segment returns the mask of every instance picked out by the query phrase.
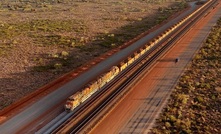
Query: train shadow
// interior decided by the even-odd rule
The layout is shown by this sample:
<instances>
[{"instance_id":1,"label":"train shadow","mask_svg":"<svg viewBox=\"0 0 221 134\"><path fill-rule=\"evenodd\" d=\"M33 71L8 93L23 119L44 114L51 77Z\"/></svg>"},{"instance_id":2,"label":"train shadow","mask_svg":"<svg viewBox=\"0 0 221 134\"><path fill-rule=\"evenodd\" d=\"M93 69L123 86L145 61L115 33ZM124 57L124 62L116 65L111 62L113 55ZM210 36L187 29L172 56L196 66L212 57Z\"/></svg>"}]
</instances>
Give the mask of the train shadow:
<instances>
[{"instance_id":1,"label":"train shadow","mask_svg":"<svg viewBox=\"0 0 221 134\"><path fill-rule=\"evenodd\" d=\"M175 58L169 58L165 59L166 58L158 60L158 62L175 62Z\"/></svg>"},{"instance_id":2,"label":"train shadow","mask_svg":"<svg viewBox=\"0 0 221 134\"><path fill-rule=\"evenodd\" d=\"M69 54L63 53L61 51L60 55L52 55L49 57L47 52L40 54L35 54L33 59L29 59L32 64L37 64L34 66L24 67L23 71L15 73L8 74L9 78L0 78L0 87L1 97L0 101L4 100L8 100L13 97L12 101L8 101L3 103L4 106L1 106L1 108L25 95L26 95L42 86L59 77L68 72L72 71L78 67L82 65L87 63L94 58L98 57L111 49L114 49L122 45L127 41L136 37L140 34L153 27L156 25L155 20L159 14L159 12L145 17L141 20L133 21L127 25L126 25L109 32L114 35L114 38L105 34L101 34L93 38L98 38L98 39L102 38L102 41L97 41L97 40L85 43L84 47L77 46L73 49L68 50ZM159 26L164 24L167 20L163 22L157 24ZM76 49L78 49L80 53L76 54ZM159 61L162 62L167 62L171 60L166 61ZM151 19L154 22L150 22ZM115 45L109 45L111 44L117 44ZM173 7L173 5L170 6Z\"/></svg>"}]
</instances>

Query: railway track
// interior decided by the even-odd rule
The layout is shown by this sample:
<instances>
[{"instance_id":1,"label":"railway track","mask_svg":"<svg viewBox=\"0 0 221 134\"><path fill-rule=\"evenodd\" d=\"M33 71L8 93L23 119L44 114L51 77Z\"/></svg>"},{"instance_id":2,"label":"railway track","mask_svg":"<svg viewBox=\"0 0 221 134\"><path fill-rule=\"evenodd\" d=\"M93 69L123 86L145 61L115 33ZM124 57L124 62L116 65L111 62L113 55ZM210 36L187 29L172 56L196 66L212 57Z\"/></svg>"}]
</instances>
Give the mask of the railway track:
<instances>
[{"instance_id":1,"label":"railway track","mask_svg":"<svg viewBox=\"0 0 221 134\"><path fill-rule=\"evenodd\" d=\"M152 56L158 51L162 50L164 46L168 43L172 41L175 41L175 35L174 37L175 32L177 35L178 31L178 30L171 33L166 37L171 36L168 38L164 38L158 43L162 45L160 46L155 45L155 47L153 48L138 61L129 67L128 70L132 70L127 72L128 71L121 72L122 75L124 80L122 81L116 78L117 79L112 80L113 84L109 83L111 84L106 85L102 91L102 92L97 93L97 96L101 96L96 98L101 101L96 101L95 95L85 102L83 109L79 107L72 113L66 113L64 112L58 116L55 120L51 122L46 125L47 127L51 129L43 130L42 128L42 132L45 131L53 133L64 131L66 131L72 133L71 131L76 132L83 130L86 125L78 125L81 124L85 124L83 123L78 123L82 121L83 121L84 118L91 114L89 111L94 109L95 108L96 108L95 104L99 105L101 105L102 102L106 100L105 97L110 96L113 94L117 94L121 96L122 94L126 94L126 90L121 89L123 90L116 91L113 89L119 88L124 82L128 84L135 83L130 81L133 81L128 79L125 76L132 78L132 74L136 74L136 70L141 66L145 66L146 62L150 61ZM61 84L66 82L68 81L75 76L76 76L76 73L72 73L67 76L60 79ZM72 121L70 120L74 118L74 119L78 118L78 120L75 120L74 123L75 127L64 129L66 128L62 126L68 126ZM113 103L113 101L116 96L114 95L111 100L111 96L109 102L108 100L106 104L104 105L109 105L109 103ZM129 44L134 42L146 35L143 35L131 41L130 42ZM95 105L93 107L89 106L86 108L84 107L90 104L91 102ZM88 121L93 119L96 114L94 114L91 118L87 119ZM44 87L45 89L49 88L50 89L53 84L48 86ZM102 108L97 109L98 111L104 109L105 106ZM141 78L137 75L132 79L136 79L137 77ZM72 128L80 128L77 130L72 130ZM84 110L87 109L91 109L88 111L84 111ZM152 60L152 62L156 62L156 58L155 60ZM129 85L125 85L124 88L125 88ZM81 116L78 115L85 115L85 117ZM182 26L183 26L188 24L182 24ZM119 80L120 83L116 84ZM17 105L19 107L20 104L23 104L21 103ZM180 32L183 29L179 29ZM57 85L58 88L61 85ZM128 80L130 82L125 82ZM117 76L120 77L120 76L121 75ZM54 82L57 83L57 81ZM49 89L48 92L50 92ZM40 130L39 133L41 133ZM44 94L46 93L41 93Z\"/></svg>"},{"instance_id":2,"label":"railway track","mask_svg":"<svg viewBox=\"0 0 221 134\"><path fill-rule=\"evenodd\" d=\"M75 70L70 72L47 84L42 87L41 87L34 92L17 101L9 106L0 111L0 124L4 123L4 121L8 118L10 118L16 114L22 111L26 106L30 105L36 101L37 100L49 94L58 88L67 83L78 76L82 73L88 70L105 59L117 52L127 47L133 43L137 41L145 36L158 27L156 26L155 26L149 30L142 33L133 39L130 40L117 48L113 49L114 50L109 51L101 56L87 63L87 64L80 67Z\"/></svg>"},{"instance_id":3,"label":"railway track","mask_svg":"<svg viewBox=\"0 0 221 134\"><path fill-rule=\"evenodd\" d=\"M187 22L181 25L178 30L170 34L156 45L152 49L133 64L126 70L122 72L116 78L97 94L93 98L89 100L80 108L76 110L76 112L71 115L68 120L62 123L57 127L50 133L79 133L83 131L86 132L94 126L86 126L92 121L97 122L105 115L100 115L100 118L97 117L105 108L112 104L112 107L116 102L116 98L125 94L130 91L126 90L130 86L138 81L138 78L141 79L141 75L144 75L150 68L154 66L154 62L168 52L171 47L173 47L173 44L179 40L198 20L206 15L205 12L212 8L217 1L211 1L205 8L199 11L193 15L187 21ZM93 106L89 105L92 103L94 104ZM129 78L125 78L126 75ZM97 121L93 121L96 119L97 118Z\"/></svg>"},{"instance_id":4,"label":"railway track","mask_svg":"<svg viewBox=\"0 0 221 134\"><path fill-rule=\"evenodd\" d=\"M77 124L79 120L82 120L82 115L85 115L90 114L89 111L92 111L97 108L94 108L95 105L99 106L102 103L101 100L105 100L105 98L112 94L114 92L113 89L115 89L119 86L125 82L123 80L122 82L122 77L125 79L127 79L127 77L131 76L132 72L135 72L138 68L141 65L137 66L135 65L142 63L145 63L141 61L146 59L145 58L146 56L150 56L152 52L157 50L156 49L152 49L151 51L143 56L137 61L136 60L136 64L133 64L130 66L124 71L123 71L114 79L102 89L98 93L93 96L88 100L80 107L75 110L71 115L68 120L67 120L62 123L57 127L53 126L51 127L55 129L51 131L47 131L45 132L52 133L59 133L60 130L58 129L62 129L62 127L66 125L68 126L68 123ZM75 119L74 121L69 120L72 118L76 118ZM47 129L48 130L51 128L46 128L43 130ZM41 129L40 132L42 133ZM93 106L90 105L93 104Z\"/></svg>"}]
</instances>

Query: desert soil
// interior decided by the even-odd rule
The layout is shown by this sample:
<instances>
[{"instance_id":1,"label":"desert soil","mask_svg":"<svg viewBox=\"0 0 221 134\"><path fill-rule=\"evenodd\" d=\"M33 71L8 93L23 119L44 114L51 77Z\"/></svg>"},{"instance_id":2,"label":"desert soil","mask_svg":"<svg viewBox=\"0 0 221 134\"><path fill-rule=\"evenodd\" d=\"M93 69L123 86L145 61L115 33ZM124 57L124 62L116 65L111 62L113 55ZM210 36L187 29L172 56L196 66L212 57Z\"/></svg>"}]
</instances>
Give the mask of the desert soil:
<instances>
[{"instance_id":1,"label":"desert soil","mask_svg":"<svg viewBox=\"0 0 221 134\"><path fill-rule=\"evenodd\" d=\"M75 69L83 64L107 51L120 45L136 36L165 19L174 12L180 10L173 5L182 5L175 0L171 0L166 2L137 0L132 1L128 0L107 0L103 1L95 0L88 0L83 1L79 0L58 0L56 1L44 0L44 2L31 0L27 1L18 1L14 0L8 1L4 0L0 2L0 78L0 110L26 95L36 90L40 87L68 72Z\"/></svg>"},{"instance_id":2,"label":"desert soil","mask_svg":"<svg viewBox=\"0 0 221 134\"><path fill-rule=\"evenodd\" d=\"M220 134L221 132L221 82L221 44L220 46L221 40L220 36L221 32L221 18L219 18L218 22L212 29L210 34L206 40L202 47L195 56L190 65L183 74L173 92L170 97L168 104L162 112L159 118L157 119L155 127L152 129L151 133L157 134L168 133L184 133L182 134L195 133ZM220 8L220 5L216 8Z\"/></svg>"},{"instance_id":3,"label":"desert soil","mask_svg":"<svg viewBox=\"0 0 221 134\"><path fill-rule=\"evenodd\" d=\"M123 134L130 133L134 133L175 134L182 134L197 133L201 134L205 133L209 134L212 133L217 134L221 133L221 83L220 85L221 77L221 59L220 61L221 53L220 37L221 31L221 24L220 11L220 3L213 12L212 12L200 22L197 23L177 44L166 56L159 60L159 61L151 72L145 76L139 84L133 87L132 90L108 115L104 116L103 120L97 124L96 128L92 129L91 133L95 134L100 133L119 133ZM157 108L160 104L155 102L161 102L170 89L172 92L173 87L175 88L170 97L168 105L164 107L160 116L157 120L154 128L150 131L155 119L158 114ZM210 34L206 40L206 37L210 29L215 23L218 18L217 26L213 27ZM180 57L181 60L177 63L173 63L176 57ZM186 67L182 76L177 76L178 72L183 72L184 67ZM151 92L155 93L155 98L149 93ZM175 84L179 77L182 78ZM194 54L197 49L198 53Z\"/></svg>"}]
</instances>

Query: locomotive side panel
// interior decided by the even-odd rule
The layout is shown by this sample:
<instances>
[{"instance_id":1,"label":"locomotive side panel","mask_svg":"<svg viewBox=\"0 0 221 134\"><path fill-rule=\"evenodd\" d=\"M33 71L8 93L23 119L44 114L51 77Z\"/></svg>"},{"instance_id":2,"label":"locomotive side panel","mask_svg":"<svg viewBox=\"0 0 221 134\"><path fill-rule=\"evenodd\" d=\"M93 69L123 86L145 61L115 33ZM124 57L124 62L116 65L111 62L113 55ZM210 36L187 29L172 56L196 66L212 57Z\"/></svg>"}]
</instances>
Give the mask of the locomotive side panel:
<instances>
[{"instance_id":1,"label":"locomotive side panel","mask_svg":"<svg viewBox=\"0 0 221 134\"><path fill-rule=\"evenodd\" d=\"M139 57L140 56L137 51L134 53L134 60L137 60Z\"/></svg>"},{"instance_id":2,"label":"locomotive side panel","mask_svg":"<svg viewBox=\"0 0 221 134\"><path fill-rule=\"evenodd\" d=\"M110 81L112 76L112 70L110 70L105 74L106 78L106 83Z\"/></svg>"},{"instance_id":3,"label":"locomotive side panel","mask_svg":"<svg viewBox=\"0 0 221 134\"><path fill-rule=\"evenodd\" d=\"M130 57L128 57L128 61L127 62L129 66L132 62L132 58Z\"/></svg>"},{"instance_id":4,"label":"locomotive side panel","mask_svg":"<svg viewBox=\"0 0 221 134\"><path fill-rule=\"evenodd\" d=\"M152 45L148 44L144 46L147 48L145 48L147 52L151 47L151 46Z\"/></svg>"},{"instance_id":5,"label":"locomotive side panel","mask_svg":"<svg viewBox=\"0 0 221 134\"><path fill-rule=\"evenodd\" d=\"M99 76L96 81L97 81L97 84L99 90L103 85L102 77L100 76Z\"/></svg>"},{"instance_id":6,"label":"locomotive side panel","mask_svg":"<svg viewBox=\"0 0 221 134\"><path fill-rule=\"evenodd\" d=\"M142 47L140 50L141 55L142 55L146 52L145 51Z\"/></svg>"},{"instance_id":7,"label":"locomotive side panel","mask_svg":"<svg viewBox=\"0 0 221 134\"><path fill-rule=\"evenodd\" d=\"M103 85L101 86L105 85L107 81L108 77L107 79L107 74L103 74L101 75L102 83Z\"/></svg>"},{"instance_id":8,"label":"locomotive side panel","mask_svg":"<svg viewBox=\"0 0 221 134\"><path fill-rule=\"evenodd\" d=\"M119 66L121 72L122 71L127 67L127 62L123 61L124 62L121 62Z\"/></svg>"},{"instance_id":9,"label":"locomotive side panel","mask_svg":"<svg viewBox=\"0 0 221 134\"><path fill-rule=\"evenodd\" d=\"M97 81L92 81L91 83L90 81L89 87L91 92L93 92L93 93L97 91L99 87Z\"/></svg>"},{"instance_id":10,"label":"locomotive side panel","mask_svg":"<svg viewBox=\"0 0 221 134\"><path fill-rule=\"evenodd\" d=\"M120 70L117 66L114 66L115 70L115 77L118 73L119 75Z\"/></svg>"}]
</instances>

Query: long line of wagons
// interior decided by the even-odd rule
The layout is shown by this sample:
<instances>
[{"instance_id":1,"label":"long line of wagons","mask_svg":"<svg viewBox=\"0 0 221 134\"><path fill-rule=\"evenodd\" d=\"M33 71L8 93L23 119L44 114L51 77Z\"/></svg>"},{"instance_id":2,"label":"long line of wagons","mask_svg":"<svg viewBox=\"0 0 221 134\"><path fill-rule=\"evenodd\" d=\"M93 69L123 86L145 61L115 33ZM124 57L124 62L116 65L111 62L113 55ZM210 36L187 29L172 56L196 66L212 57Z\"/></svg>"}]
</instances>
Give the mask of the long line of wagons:
<instances>
[{"instance_id":1,"label":"long line of wagons","mask_svg":"<svg viewBox=\"0 0 221 134\"><path fill-rule=\"evenodd\" d=\"M176 27L182 23L182 21L177 24L176 24L154 39L147 44L145 45L137 51L136 51L125 60L121 62L116 66L114 66L108 71L100 76L95 80L91 82L82 89L71 96L70 96L66 102L65 106L64 106L66 111L72 111L83 102L107 83L128 66L131 64L157 43L161 40L167 35L173 31Z\"/></svg>"},{"instance_id":2,"label":"long line of wagons","mask_svg":"<svg viewBox=\"0 0 221 134\"><path fill-rule=\"evenodd\" d=\"M151 48L157 43L161 40L178 26L176 24L170 28L162 34L151 41L147 44L145 45L137 51L136 51L125 60L121 62L116 66L114 66L108 71L100 76L95 80L86 85L85 88L82 89L71 96L69 97L64 106L66 111L72 111L78 106L91 96L93 94L98 91L102 87L111 80L118 74L131 64L141 56L147 51Z\"/></svg>"},{"instance_id":3,"label":"long line of wagons","mask_svg":"<svg viewBox=\"0 0 221 134\"><path fill-rule=\"evenodd\" d=\"M128 66L131 64L142 55L147 51L153 46L153 44L151 45L146 45L142 48L130 56L125 60L121 62L120 63L119 65L115 66L113 66L110 70L96 78L96 80L92 81L88 84L82 89L71 96L69 97L64 106L66 111L72 111L78 106L86 100L93 94L103 87L103 86L111 80Z\"/></svg>"},{"instance_id":4,"label":"long line of wagons","mask_svg":"<svg viewBox=\"0 0 221 134\"><path fill-rule=\"evenodd\" d=\"M66 111L72 111L78 106L82 103L93 94L99 90L107 83L111 80L128 66L141 56L152 47L166 36L168 35L178 27L181 25L197 12L202 8L205 6L205 5L198 9L193 13L184 18L180 21L172 26L163 33L154 39L149 43L135 52L131 55L125 60L120 63L119 65L115 66L114 66L108 71L100 76L95 80L86 85L85 88L82 89L71 96L70 96L66 102L65 106L64 106Z\"/></svg>"}]
</instances>

